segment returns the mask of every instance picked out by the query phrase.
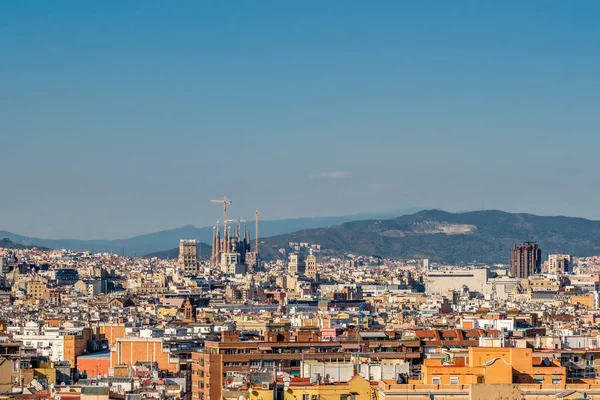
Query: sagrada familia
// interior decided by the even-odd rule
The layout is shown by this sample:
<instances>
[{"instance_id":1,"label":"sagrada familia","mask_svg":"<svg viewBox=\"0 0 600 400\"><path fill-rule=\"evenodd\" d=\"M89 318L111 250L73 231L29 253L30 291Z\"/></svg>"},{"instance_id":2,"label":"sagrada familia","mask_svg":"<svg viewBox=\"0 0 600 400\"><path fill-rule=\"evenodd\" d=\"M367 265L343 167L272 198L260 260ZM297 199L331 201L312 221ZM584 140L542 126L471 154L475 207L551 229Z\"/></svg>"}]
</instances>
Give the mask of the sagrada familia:
<instances>
[{"instance_id":1,"label":"sagrada familia","mask_svg":"<svg viewBox=\"0 0 600 400\"><path fill-rule=\"evenodd\" d=\"M246 273L249 266L254 266L257 262L257 258L256 253L252 251L249 229L244 224L243 231L239 219L232 234L231 227L224 223L222 236L219 222L213 227L212 250L210 261L211 267L220 266L223 273L235 274Z\"/></svg>"}]
</instances>

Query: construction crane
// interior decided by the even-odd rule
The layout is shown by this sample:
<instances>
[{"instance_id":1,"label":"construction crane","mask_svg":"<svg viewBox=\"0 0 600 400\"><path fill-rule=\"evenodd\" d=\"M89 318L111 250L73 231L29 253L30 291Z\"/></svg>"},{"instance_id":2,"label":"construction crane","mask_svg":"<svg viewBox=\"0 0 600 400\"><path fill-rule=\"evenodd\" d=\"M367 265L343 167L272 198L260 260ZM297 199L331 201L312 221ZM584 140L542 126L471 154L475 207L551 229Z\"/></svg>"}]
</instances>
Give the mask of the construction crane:
<instances>
[{"instance_id":1,"label":"construction crane","mask_svg":"<svg viewBox=\"0 0 600 400\"><path fill-rule=\"evenodd\" d=\"M224 216L223 220L224 222L224 226L223 231L225 237L226 232L227 218L227 205L232 203L232 201L225 196L224 195L223 199L213 200L210 201L214 203L219 203L223 204L223 210Z\"/></svg>"},{"instance_id":2,"label":"construction crane","mask_svg":"<svg viewBox=\"0 0 600 400\"><path fill-rule=\"evenodd\" d=\"M258 231L259 225L259 215L263 213L258 210L255 210L254 215L255 213L255 253L258 254L259 252L258 245L259 247L259 235Z\"/></svg>"}]
</instances>

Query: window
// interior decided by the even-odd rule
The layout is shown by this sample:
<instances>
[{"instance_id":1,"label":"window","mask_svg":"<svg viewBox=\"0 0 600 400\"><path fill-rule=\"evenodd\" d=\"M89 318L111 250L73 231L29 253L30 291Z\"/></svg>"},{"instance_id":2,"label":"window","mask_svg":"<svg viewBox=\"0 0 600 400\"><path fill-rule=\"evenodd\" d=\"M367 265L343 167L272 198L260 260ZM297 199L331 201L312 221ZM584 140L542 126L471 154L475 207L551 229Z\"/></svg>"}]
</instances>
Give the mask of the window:
<instances>
[{"instance_id":1,"label":"window","mask_svg":"<svg viewBox=\"0 0 600 400\"><path fill-rule=\"evenodd\" d=\"M432 380L432 384L436 385L440 385L441 383L441 378L439 377L433 377Z\"/></svg>"},{"instance_id":2,"label":"window","mask_svg":"<svg viewBox=\"0 0 600 400\"><path fill-rule=\"evenodd\" d=\"M450 384L453 385L458 385L459 383L459 378L457 377L451 377L450 380Z\"/></svg>"},{"instance_id":3,"label":"window","mask_svg":"<svg viewBox=\"0 0 600 400\"><path fill-rule=\"evenodd\" d=\"M342 395L340 395L340 400L348 400L348 395L344 394Z\"/></svg>"},{"instance_id":4,"label":"window","mask_svg":"<svg viewBox=\"0 0 600 400\"><path fill-rule=\"evenodd\" d=\"M540 375L536 375L533 377L535 385L536 384L543 384L544 380L544 377Z\"/></svg>"},{"instance_id":5,"label":"window","mask_svg":"<svg viewBox=\"0 0 600 400\"><path fill-rule=\"evenodd\" d=\"M556 375L553 375L552 378L552 383L553 385L557 385L561 384L561 377Z\"/></svg>"},{"instance_id":6,"label":"window","mask_svg":"<svg viewBox=\"0 0 600 400\"><path fill-rule=\"evenodd\" d=\"M302 400L309 400L309 395L307 394L303 394L302 396Z\"/></svg>"}]
</instances>

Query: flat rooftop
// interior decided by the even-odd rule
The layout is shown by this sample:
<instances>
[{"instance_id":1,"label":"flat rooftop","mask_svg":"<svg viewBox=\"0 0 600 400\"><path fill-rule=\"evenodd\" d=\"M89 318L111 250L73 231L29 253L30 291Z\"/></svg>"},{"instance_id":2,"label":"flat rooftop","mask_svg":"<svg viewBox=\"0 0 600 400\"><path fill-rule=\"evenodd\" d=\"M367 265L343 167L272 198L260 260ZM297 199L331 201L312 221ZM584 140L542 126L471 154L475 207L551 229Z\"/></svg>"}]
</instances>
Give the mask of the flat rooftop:
<instances>
[{"instance_id":1,"label":"flat rooftop","mask_svg":"<svg viewBox=\"0 0 600 400\"><path fill-rule=\"evenodd\" d=\"M79 359L104 359L109 360L110 358L110 350L105 350L107 351L102 351L98 352L85 354L77 357Z\"/></svg>"}]
</instances>

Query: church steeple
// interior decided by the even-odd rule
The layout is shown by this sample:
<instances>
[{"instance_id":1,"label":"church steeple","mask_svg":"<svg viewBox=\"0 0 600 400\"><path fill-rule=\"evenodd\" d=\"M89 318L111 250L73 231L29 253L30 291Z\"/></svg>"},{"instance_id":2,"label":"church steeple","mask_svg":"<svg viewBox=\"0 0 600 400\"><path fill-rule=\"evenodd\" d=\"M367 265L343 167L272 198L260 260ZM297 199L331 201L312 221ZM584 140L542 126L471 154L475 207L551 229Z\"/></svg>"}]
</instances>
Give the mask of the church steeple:
<instances>
[{"instance_id":1,"label":"church steeple","mask_svg":"<svg viewBox=\"0 0 600 400\"><path fill-rule=\"evenodd\" d=\"M196 308L194 304L193 305L189 297L187 297L185 302L184 303L183 307L184 315L184 322L196 322Z\"/></svg>"}]
</instances>

